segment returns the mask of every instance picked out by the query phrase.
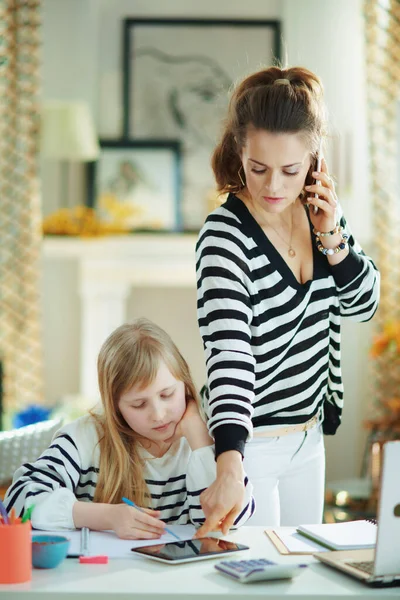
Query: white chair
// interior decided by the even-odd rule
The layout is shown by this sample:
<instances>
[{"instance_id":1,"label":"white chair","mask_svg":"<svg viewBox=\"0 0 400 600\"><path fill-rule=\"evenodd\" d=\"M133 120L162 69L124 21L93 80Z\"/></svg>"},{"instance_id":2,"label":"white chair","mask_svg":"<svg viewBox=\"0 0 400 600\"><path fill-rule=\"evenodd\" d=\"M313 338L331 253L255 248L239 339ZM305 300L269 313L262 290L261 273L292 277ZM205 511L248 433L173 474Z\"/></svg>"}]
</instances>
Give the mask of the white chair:
<instances>
[{"instance_id":1,"label":"white chair","mask_svg":"<svg viewBox=\"0 0 400 600\"><path fill-rule=\"evenodd\" d=\"M23 463L35 461L40 455L49 445L55 433L62 425L62 418L44 421L8 431L0 432L0 485L6 485L11 481L15 472Z\"/></svg>"}]
</instances>

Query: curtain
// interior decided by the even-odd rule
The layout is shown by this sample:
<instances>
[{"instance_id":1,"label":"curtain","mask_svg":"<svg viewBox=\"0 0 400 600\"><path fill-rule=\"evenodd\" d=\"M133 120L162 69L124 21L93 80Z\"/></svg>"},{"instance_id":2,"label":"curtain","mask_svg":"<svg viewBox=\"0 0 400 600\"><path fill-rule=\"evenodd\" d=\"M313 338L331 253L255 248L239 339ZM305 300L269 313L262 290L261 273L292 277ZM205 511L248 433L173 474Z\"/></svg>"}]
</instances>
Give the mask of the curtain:
<instances>
[{"instance_id":1,"label":"curtain","mask_svg":"<svg viewBox=\"0 0 400 600\"><path fill-rule=\"evenodd\" d=\"M40 56L40 18L41 0L0 0L0 212L0 358L3 375L3 403L7 413L43 401L43 383L41 333L41 321L39 312L39 267L41 243L41 216L38 181L39 78Z\"/></svg>"}]
</instances>

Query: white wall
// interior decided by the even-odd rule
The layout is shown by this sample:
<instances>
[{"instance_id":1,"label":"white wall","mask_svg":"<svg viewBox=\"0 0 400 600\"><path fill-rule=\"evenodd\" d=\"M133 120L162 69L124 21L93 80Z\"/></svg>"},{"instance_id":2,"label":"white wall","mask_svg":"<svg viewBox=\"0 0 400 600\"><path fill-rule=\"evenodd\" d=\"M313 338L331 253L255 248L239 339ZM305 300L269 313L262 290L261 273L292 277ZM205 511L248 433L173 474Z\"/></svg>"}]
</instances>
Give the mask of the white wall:
<instances>
[{"instance_id":1,"label":"white wall","mask_svg":"<svg viewBox=\"0 0 400 600\"><path fill-rule=\"evenodd\" d=\"M315 71L324 81L328 107L335 133L352 139L347 160L350 167L351 185L342 198L344 208L358 238L368 250L370 243L370 206L368 192L367 148L366 139L361 0L249 0L245 3L228 0L203 0L199 2L184 0L135 0L44 0L43 20L44 98L83 99L92 107L100 135L117 136L121 130L121 82L118 70L120 62L122 18L128 16L143 16L276 18L281 19L289 64L301 64ZM63 394L78 392L79 328L79 303L75 286L76 278L71 264L64 273L58 269L44 272L44 334L46 369L46 387L49 400L53 401ZM371 326L344 323L343 331L343 369L346 392L346 405L343 424L338 435L327 441L328 479L358 475L363 446L363 433L360 425L368 399L367 356ZM203 356L196 323L194 291L181 292L170 290L157 294L153 290L132 290L130 305L132 315L145 314L166 328L175 339L193 366L196 382L200 385L204 378ZM46 164L44 170L43 190L45 213L56 206L58 191L55 169ZM188 320L182 329L182 311Z\"/></svg>"}]
</instances>

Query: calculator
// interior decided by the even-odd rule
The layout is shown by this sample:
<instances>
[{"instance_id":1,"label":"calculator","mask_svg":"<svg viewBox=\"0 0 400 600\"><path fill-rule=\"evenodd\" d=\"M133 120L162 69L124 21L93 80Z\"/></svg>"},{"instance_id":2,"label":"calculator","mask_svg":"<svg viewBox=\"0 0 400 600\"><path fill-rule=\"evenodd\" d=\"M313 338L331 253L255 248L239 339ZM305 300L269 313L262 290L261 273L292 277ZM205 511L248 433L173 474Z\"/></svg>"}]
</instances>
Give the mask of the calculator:
<instances>
[{"instance_id":1,"label":"calculator","mask_svg":"<svg viewBox=\"0 0 400 600\"><path fill-rule=\"evenodd\" d=\"M264 558L259 559L232 561L223 561L214 566L219 572L243 583L279 579L288 579L298 574L309 565L303 564L278 564Z\"/></svg>"}]
</instances>

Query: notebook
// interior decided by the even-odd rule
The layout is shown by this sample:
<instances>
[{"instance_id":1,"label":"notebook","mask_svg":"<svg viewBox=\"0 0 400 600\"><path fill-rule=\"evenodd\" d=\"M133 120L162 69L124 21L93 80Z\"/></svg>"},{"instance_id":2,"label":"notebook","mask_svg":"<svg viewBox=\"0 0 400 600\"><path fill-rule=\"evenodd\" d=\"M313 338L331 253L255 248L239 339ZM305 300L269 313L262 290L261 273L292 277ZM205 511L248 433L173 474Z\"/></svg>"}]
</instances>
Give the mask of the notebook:
<instances>
[{"instance_id":1,"label":"notebook","mask_svg":"<svg viewBox=\"0 0 400 600\"><path fill-rule=\"evenodd\" d=\"M374 548L376 544L377 528L376 523L366 520L359 520L340 523L325 524L319 525L300 525L297 529L298 533L326 547L331 550L356 550Z\"/></svg>"},{"instance_id":2,"label":"notebook","mask_svg":"<svg viewBox=\"0 0 400 600\"><path fill-rule=\"evenodd\" d=\"M150 545L156 545L177 540L167 533L158 539L146 540L126 540L118 538L114 532L110 531L90 531L89 538L89 555L106 555L110 558L132 558L133 554L130 549ZM60 535L70 539L70 544L68 552L68 556L76 556L80 554L81 538L81 530L68 530L64 529L55 531L32 530L32 535ZM173 525L168 527L182 540L191 539L197 530L194 526L190 525Z\"/></svg>"}]
</instances>

